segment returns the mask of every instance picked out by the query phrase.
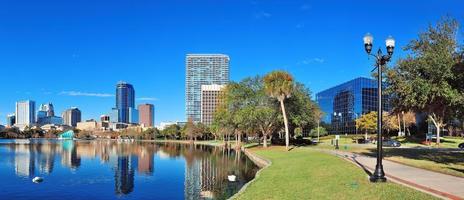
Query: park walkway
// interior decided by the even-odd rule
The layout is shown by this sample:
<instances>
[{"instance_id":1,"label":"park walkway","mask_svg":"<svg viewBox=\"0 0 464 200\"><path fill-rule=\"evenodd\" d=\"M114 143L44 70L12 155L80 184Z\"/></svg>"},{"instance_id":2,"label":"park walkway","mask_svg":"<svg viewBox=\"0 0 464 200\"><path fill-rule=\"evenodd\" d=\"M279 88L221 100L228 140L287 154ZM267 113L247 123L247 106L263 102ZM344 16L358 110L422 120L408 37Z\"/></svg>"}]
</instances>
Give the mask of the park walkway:
<instances>
[{"instance_id":1,"label":"park walkway","mask_svg":"<svg viewBox=\"0 0 464 200\"><path fill-rule=\"evenodd\" d=\"M403 184L444 199L457 199L464 200L464 178L444 174L418 168L409 166L386 160L383 160L384 170L388 180ZM348 160L358 165L362 168L369 174L370 174L374 171L376 163L376 158L374 157L365 156L349 152L330 150L323 150Z\"/></svg>"}]
</instances>

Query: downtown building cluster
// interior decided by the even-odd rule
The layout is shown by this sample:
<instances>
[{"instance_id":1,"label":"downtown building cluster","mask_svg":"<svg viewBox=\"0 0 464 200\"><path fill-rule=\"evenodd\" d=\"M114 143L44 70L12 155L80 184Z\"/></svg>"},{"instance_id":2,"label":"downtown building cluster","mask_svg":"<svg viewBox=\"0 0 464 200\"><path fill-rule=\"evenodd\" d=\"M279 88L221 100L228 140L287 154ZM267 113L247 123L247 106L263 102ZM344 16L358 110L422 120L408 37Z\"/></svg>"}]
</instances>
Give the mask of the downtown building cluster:
<instances>
[{"instance_id":1,"label":"downtown building cluster","mask_svg":"<svg viewBox=\"0 0 464 200\"><path fill-rule=\"evenodd\" d=\"M122 81L117 83L116 88L116 92L115 107L111 109L108 114L101 115L99 121L92 119L83 121L81 110L76 107L72 107L63 111L61 116L55 116L55 111L52 103L41 104L36 110L36 101L30 100L20 101L16 102L15 113L7 114L7 127L15 127L24 130L28 128L40 127L44 131L55 130L61 131L76 128L80 130L93 131L116 131L132 127L143 129L154 127L154 105L146 103L138 105L138 108L135 107L135 88L130 84Z\"/></svg>"}]
</instances>

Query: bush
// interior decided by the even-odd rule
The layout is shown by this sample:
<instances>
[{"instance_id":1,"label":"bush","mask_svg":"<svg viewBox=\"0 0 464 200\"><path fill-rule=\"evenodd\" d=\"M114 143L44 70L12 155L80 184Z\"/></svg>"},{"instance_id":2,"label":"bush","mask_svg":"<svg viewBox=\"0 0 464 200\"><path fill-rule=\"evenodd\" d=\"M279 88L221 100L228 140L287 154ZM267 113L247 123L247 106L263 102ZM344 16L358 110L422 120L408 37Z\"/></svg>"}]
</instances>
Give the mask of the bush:
<instances>
[{"instance_id":1,"label":"bush","mask_svg":"<svg viewBox=\"0 0 464 200\"><path fill-rule=\"evenodd\" d=\"M324 136L328 135L328 134L327 130L323 127L319 127L319 134L321 137ZM317 137L318 133L317 135L317 127L313 129L310 132L309 136L312 137Z\"/></svg>"}]
</instances>

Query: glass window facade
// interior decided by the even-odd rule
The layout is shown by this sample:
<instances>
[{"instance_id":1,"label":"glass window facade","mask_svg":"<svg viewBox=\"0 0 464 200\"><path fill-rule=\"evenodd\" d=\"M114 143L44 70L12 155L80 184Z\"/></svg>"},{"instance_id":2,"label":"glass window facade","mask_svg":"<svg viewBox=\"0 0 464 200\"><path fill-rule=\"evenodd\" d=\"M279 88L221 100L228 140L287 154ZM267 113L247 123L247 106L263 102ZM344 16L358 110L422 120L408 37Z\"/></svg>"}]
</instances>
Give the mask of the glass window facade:
<instances>
[{"instance_id":1,"label":"glass window facade","mask_svg":"<svg viewBox=\"0 0 464 200\"><path fill-rule=\"evenodd\" d=\"M316 100L322 110L325 114L322 120L325 123L329 125L329 133L334 134L353 134L357 133L355 121L358 118L362 115L373 111L377 111L377 80L361 77L360 77L320 92L316 94ZM383 111L390 111L389 97L384 95L383 98Z\"/></svg>"},{"instance_id":2,"label":"glass window facade","mask_svg":"<svg viewBox=\"0 0 464 200\"><path fill-rule=\"evenodd\" d=\"M131 119L130 113L130 109L135 109L135 92L134 88L131 84L124 82L118 82L116 86L116 107L118 110L118 118L117 122L128 123L130 123Z\"/></svg>"},{"instance_id":3,"label":"glass window facade","mask_svg":"<svg viewBox=\"0 0 464 200\"><path fill-rule=\"evenodd\" d=\"M188 54L186 58L186 89L185 93L186 101L186 120L191 119L195 122L201 122L201 86L204 85L214 85L212 84L223 85L228 84L229 80L229 58L227 55L219 54Z\"/></svg>"}]
</instances>

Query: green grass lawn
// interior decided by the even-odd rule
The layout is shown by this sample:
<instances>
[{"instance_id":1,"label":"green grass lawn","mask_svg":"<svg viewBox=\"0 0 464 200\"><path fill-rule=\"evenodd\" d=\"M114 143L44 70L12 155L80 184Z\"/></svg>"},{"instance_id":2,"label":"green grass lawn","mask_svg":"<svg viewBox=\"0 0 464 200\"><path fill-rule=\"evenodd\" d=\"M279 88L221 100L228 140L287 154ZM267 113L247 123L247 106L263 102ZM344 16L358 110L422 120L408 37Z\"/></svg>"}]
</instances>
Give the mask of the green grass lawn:
<instances>
[{"instance_id":1,"label":"green grass lawn","mask_svg":"<svg viewBox=\"0 0 464 200\"><path fill-rule=\"evenodd\" d=\"M297 148L287 152L284 147L272 147L267 149L259 148L253 148L250 150L259 155L272 161L272 165L262 171L260 175L255 182L251 183L245 191L236 198L238 199L345 199L435 199L434 197L398 184L388 183L373 184L368 181L367 174L361 169L349 162L337 157L306 148Z\"/></svg>"},{"instance_id":2,"label":"green grass lawn","mask_svg":"<svg viewBox=\"0 0 464 200\"><path fill-rule=\"evenodd\" d=\"M384 158L388 160L394 161L415 167L461 177L464 177L464 151L454 151L435 149L423 149L401 148L384 148ZM375 148L370 148L366 149L353 149L352 152L358 153L371 156L375 156L376 150Z\"/></svg>"}]
</instances>

